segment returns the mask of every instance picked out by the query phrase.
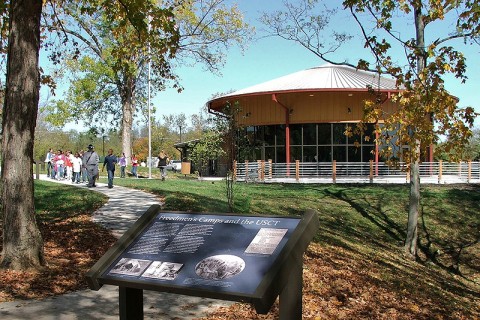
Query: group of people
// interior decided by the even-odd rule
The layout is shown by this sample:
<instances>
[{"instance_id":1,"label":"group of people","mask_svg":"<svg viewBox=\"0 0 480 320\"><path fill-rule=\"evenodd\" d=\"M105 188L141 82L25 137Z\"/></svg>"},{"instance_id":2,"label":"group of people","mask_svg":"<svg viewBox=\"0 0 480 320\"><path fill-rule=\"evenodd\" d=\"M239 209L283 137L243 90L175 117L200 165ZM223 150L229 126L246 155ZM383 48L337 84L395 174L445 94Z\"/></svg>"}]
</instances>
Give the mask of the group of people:
<instances>
[{"instance_id":1,"label":"group of people","mask_svg":"<svg viewBox=\"0 0 480 320\"><path fill-rule=\"evenodd\" d=\"M55 152L51 148L47 153L45 160L47 168L47 176L57 180L62 180L67 179L72 181L72 183L87 183L87 187L96 187L95 183L99 174L99 155L94 151L94 147L91 143L87 148L86 153L82 150L73 154L70 150L65 151L59 150ZM120 165L120 177L125 179L126 167L128 162L124 152L120 158L113 154L113 149L109 149L103 163L102 172L107 169L108 188L113 188L113 182L116 165ZM166 168L169 162L169 156L162 150L159 155L157 161L161 174L161 179L164 180L167 175ZM134 177L138 178L137 169L139 165L139 161L134 153L130 159L132 167L131 172Z\"/></svg>"}]
</instances>

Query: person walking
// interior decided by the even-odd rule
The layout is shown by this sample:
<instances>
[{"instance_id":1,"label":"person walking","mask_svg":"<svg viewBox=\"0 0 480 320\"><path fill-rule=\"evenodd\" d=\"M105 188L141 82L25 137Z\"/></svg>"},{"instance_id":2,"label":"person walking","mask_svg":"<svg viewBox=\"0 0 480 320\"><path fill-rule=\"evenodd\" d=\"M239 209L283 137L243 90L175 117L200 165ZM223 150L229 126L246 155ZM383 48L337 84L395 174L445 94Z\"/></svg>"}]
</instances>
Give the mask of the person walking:
<instances>
[{"instance_id":1,"label":"person walking","mask_svg":"<svg viewBox=\"0 0 480 320\"><path fill-rule=\"evenodd\" d=\"M53 169L52 160L55 155L52 148L50 148L46 155L44 162L45 162L47 171L47 177L51 177L51 176Z\"/></svg>"},{"instance_id":2,"label":"person walking","mask_svg":"<svg viewBox=\"0 0 480 320\"><path fill-rule=\"evenodd\" d=\"M88 178L88 182L87 187L96 187L95 183L97 175L98 175L98 166L99 158L98 154L94 151L94 148L92 144L91 144L87 147L88 151L84 153L82 161L83 165L86 169Z\"/></svg>"},{"instance_id":3,"label":"person walking","mask_svg":"<svg viewBox=\"0 0 480 320\"><path fill-rule=\"evenodd\" d=\"M56 156L53 158L54 164L55 176L56 180L62 180L64 179L65 159L65 155L64 155L62 150L59 149L57 152Z\"/></svg>"},{"instance_id":4,"label":"person walking","mask_svg":"<svg viewBox=\"0 0 480 320\"><path fill-rule=\"evenodd\" d=\"M162 181L164 181L167 175L167 167L169 160L168 155L162 149L158 157L158 168L160 168L161 178Z\"/></svg>"},{"instance_id":5,"label":"person walking","mask_svg":"<svg viewBox=\"0 0 480 320\"><path fill-rule=\"evenodd\" d=\"M120 178L125 178L125 171L127 164L127 159L124 152L122 155L119 159L119 163L121 171L120 174Z\"/></svg>"},{"instance_id":6,"label":"person walking","mask_svg":"<svg viewBox=\"0 0 480 320\"><path fill-rule=\"evenodd\" d=\"M117 157L113 154L113 149L109 149L108 151L108 155L105 157L103 165L102 172L104 171L105 167L107 167L108 183L108 188L113 188L113 183L115 168L115 166L118 161Z\"/></svg>"},{"instance_id":7,"label":"person walking","mask_svg":"<svg viewBox=\"0 0 480 320\"><path fill-rule=\"evenodd\" d=\"M139 166L138 160L135 154L133 154L131 158L132 165L132 169L131 171L133 176L137 178L138 178L137 170L138 164Z\"/></svg>"},{"instance_id":8,"label":"person walking","mask_svg":"<svg viewBox=\"0 0 480 320\"><path fill-rule=\"evenodd\" d=\"M79 153L77 151L72 161L73 168L73 172L72 183L80 184L80 178L82 167L82 160Z\"/></svg>"}]
</instances>

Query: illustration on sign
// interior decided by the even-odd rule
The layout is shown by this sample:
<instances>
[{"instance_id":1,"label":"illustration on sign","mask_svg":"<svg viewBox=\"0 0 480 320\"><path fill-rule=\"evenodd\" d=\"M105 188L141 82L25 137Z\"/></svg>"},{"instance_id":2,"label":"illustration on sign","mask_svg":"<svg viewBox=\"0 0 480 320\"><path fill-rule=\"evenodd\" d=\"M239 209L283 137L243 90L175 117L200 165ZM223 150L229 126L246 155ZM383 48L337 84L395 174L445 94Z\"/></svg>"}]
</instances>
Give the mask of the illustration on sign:
<instances>
[{"instance_id":1,"label":"illustration on sign","mask_svg":"<svg viewBox=\"0 0 480 320\"><path fill-rule=\"evenodd\" d=\"M142 275L142 277L161 279L170 280L174 280L177 276L179 272L183 265L184 264L177 263L154 261L149 267Z\"/></svg>"},{"instance_id":2,"label":"illustration on sign","mask_svg":"<svg viewBox=\"0 0 480 320\"><path fill-rule=\"evenodd\" d=\"M196 274L205 279L220 280L230 278L238 274L244 270L245 266L244 260L237 256L229 255L215 255L202 260L201 262L196 265L195 270Z\"/></svg>"}]
</instances>

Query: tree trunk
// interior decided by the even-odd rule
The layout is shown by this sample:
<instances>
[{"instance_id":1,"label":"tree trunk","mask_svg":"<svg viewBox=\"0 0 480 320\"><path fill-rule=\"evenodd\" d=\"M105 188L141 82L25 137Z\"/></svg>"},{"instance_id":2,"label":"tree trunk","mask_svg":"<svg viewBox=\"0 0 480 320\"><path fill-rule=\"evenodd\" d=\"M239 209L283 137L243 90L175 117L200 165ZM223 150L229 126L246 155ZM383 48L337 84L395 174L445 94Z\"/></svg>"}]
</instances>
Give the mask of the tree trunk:
<instances>
[{"instance_id":1,"label":"tree trunk","mask_svg":"<svg viewBox=\"0 0 480 320\"><path fill-rule=\"evenodd\" d=\"M410 185L409 208L407 229L407 233L405 243L404 250L407 256L413 259L417 257L417 249L418 227L419 208L420 202L420 184L419 163L419 159L411 161L413 162L410 165Z\"/></svg>"},{"instance_id":2,"label":"tree trunk","mask_svg":"<svg viewBox=\"0 0 480 320\"><path fill-rule=\"evenodd\" d=\"M40 81L38 64L40 43L40 21L42 6L42 0L12 0L10 4L10 23L7 66L6 94L3 113L2 172L3 251L0 267L21 270L32 268L38 268L44 264L43 241L35 219L33 176L33 153L34 133L38 108Z\"/></svg>"},{"instance_id":3,"label":"tree trunk","mask_svg":"<svg viewBox=\"0 0 480 320\"><path fill-rule=\"evenodd\" d=\"M122 145L123 151L128 159L132 154L132 138L133 118L135 109L134 104L134 100L135 80L127 78L126 82L121 84L120 93L121 91L122 113Z\"/></svg>"},{"instance_id":4,"label":"tree trunk","mask_svg":"<svg viewBox=\"0 0 480 320\"><path fill-rule=\"evenodd\" d=\"M415 150L412 150L413 157L412 155L410 166L410 188L409 209L407 229L407 234L404 248L405 252L409 257L414 258L417 256L418 223L420 200L420 175L419 171L420 159L420 141L416 140L415 143ZM426 60L424 33L425 27L421 4L421 2L416 5L414 10L416 33L416 38L417 50L421 51L417 54L417 71L420 76L425 68ZM413 128L412 135L415 135L415 131Z\"/></svg>"}]
</instances>

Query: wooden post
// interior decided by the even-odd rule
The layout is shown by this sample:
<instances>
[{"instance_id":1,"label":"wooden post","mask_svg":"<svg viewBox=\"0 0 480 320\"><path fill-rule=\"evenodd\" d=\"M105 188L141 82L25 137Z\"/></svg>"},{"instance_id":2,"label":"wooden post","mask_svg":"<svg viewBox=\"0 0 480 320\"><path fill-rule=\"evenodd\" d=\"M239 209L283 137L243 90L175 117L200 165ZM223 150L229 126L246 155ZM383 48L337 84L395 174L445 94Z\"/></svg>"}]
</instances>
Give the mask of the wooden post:
<instances>
[{"instance_id":1,"label":"wooden post","mask_svg":"<svg viewBox=\"0 0 480 320\"><path fill-rule=\"evenodd\" d=\"M371 160L369 161L370 165L369 176L370 183L373 183L373 160Z\"/></svg>"},{"instance_id":2,"label":"wooden post","mask_svg":"<svg viewBox=\"0 0 480 320\"><path fill-rule=\"evenodd\" d=\"M409 183L410 181L410 165L409 163L406 167L406 183Z\"/></svg>"},{"instance_id":3,"label":"wooden post","mask_svg":"<svg viewBox=\"0 0 480 320\"><path fill-rule=\"evenodd\" d=\"M257 160L257 179L260 181L262 181L262 168L261 164L262 162L261 160Z\"/></svg>"},{"instance_id":4,"label":"wooden post","mask_svg":"<svg viewBox=\"0 0 480 320\"><path fill-rule=\"evenodd\" d=\"M265 180L265 162L263 159L261 162L261 181L264 182Z\"/></svg>"},{"instance_id":5,"label":"wooden post","mask_svg":"<svg viewBox=\"0 0 480 320\"><path fill-rule=\"evenodd\" d=\"M237 175L237 162L235 159L233 162L233 181L236 181Z\"/></svg>"},{"instance_id":6,"label":"wooden post","mask_svg":"<svg viewBox=\"0 0 480 320\"><path fill-rule=\"evenodd\" d=\"M443 167L443 161L441 160L439 160L438 178L438 183L440 184L442 179Z\"/></svg>"},{"instance_id":7,"label":"wooden post","mask_svg":"<svg viewBox=\"0 0 480 320\"><path fill-rule=\"evenodd\" d=\"M295 174L297 183L299 180L299 174L300 164L299 166L300 161L298 160L296 160L295 163L296 167L295 169L296 173Z\"/></svg>"},{"instance_id":8,"label":"wooden post","mask_svg":"<svg viewBox=\"0 0 480 320\"><path fill-rule=\"evenodd\" d=\"M279 296L279 320L302 320L302 296L303 274L303 261L301 256L300 256L290 270L289 280L286 286L284 287Z\"/></svg>"},{"instance_id":9,"label":"wooden post","mask_svg":"<svg viewBox=\"0 0 480 320\"><path fill-rule=\"evenodd\" d=\"M40 174L39 173L40 159L38 159L35 162L35 166L36 178L37 180L41 179L39 177Z\"/></svg>"},{"instance_id":10,"label":"wooden post","mask_svg":"<svg viewBox=\"0 0 480 320\"><path fill-rule=\"evenodd\" d=\"M248 181L248 171L249 173L248 168L249 161L247 160L245 160L245 181Z\"/></svg>"},{"instance_id":11,"label":"wooden post","mask_svg":"<svg viewBox=\"0 0 480 320\"><path fill-rule=\"evenodd\" d=\"M138 289L130 288L119 286L119 320L143 320L144 316L143 307L143 289Z\"/></svg>"},{"instance_id":12,"label":"wooden post","mask_svg":"<svg viewBox=\"0 0 480 320\"><path fill-rule=\"evenodd\" d=\"M333 160L332 165L332 177L333 183L336 183L336 160Z\"/></svg>"},{"instance_id":13,"label":"wooden post","mask_svg":"<svg viewBox=\"0 0 480 320\"><path fill-rule=\"evenodd\" d=\"M467 183L470 183L471 177L472 165L470 159L468 162L468 172Z\"/></svg>"},{"instance_id":14,"label":"wooden post","mask_svg":"<svg viewBox=\"0 0 480 320\"><path fill-rule=\"evenodd\" d=\"M269 164L269 178L272 179L273 177L273 163L272 159L270 159L268 160Z\"/></svg>"}]
</instances>

